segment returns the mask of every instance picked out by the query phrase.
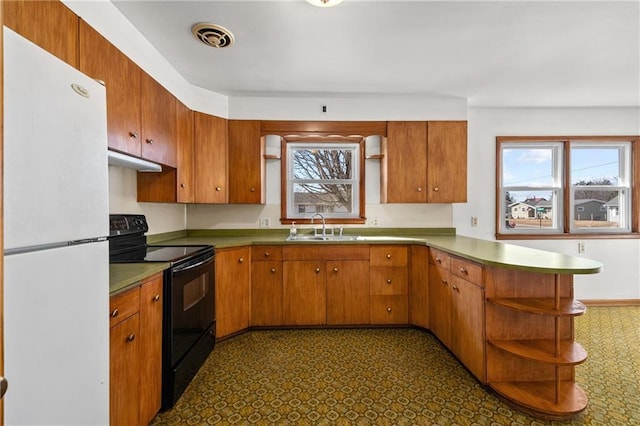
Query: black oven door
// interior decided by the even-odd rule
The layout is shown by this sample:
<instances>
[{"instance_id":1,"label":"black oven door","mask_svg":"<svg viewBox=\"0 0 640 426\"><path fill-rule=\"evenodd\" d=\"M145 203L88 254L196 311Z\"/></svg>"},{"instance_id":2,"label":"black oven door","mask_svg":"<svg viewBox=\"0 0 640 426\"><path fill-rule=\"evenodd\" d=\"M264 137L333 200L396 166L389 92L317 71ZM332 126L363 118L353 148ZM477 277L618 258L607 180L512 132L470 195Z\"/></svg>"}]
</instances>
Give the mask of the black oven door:
<instances>
[{"instance_id":1,"label":"black oven door","mask_svg":"<svg viewBox=\"0 0 640 426\"><path fill-rule=\"evenodd\" d=\"M169 301L171 307L167 310L170 324L166 324L169 329L169 333L165 334L165 338L169 338L171 366L178 364L203 335L210 330L215 320L215 292L214 269L214 253L209 253L194 258L184 263L174 266L171 270L171 288L168 293L172 295Z\"/></svg>"}]
</instances>

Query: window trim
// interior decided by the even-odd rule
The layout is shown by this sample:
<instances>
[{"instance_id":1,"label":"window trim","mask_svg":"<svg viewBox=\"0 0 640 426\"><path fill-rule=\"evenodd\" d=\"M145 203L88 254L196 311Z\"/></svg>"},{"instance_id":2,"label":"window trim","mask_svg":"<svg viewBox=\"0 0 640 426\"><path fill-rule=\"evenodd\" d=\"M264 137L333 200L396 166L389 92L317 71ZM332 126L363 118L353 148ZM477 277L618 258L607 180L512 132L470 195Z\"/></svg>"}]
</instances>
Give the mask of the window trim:
<instances>
[{"instance_id":1,"label":"window trim","mask_svg":"<svg viewBox=\"0 0 640 426\"><path fill-rule=\"evenodd\" d=\"M495 235L497 240L538 239L578 239L582 238L591 239L619 239L640 238L640 136L619 136L496 136L495 215ZM504 189L501 184L502 172L502 148L504 144L521 144L525 146L527 142L531 143L554 142L561 142L563 146L562 159L565 163L562 170L562 211L559 219L562 223L559 232L502 232L502 224L504 220L504 212L502 208L503 199L505 195ZM629 210L631 215L629 223L631 232L620 231L612 232L605 232L601 229L592 232L580 229L576 230L572 228L572 211L573 205L571 201L572 194L571 175L566 171L570 170L570 156L571 142L612 143L630 142L629 167L629 184L631 200Z\"/></svg>"},{"instance_id":2,"label":"window trim","mask_svg":"<svg viewBox=\"0 0 640 426\"><path fill-rule=\"evenodd\" d=\"M294 218L288 216L288 179L289 175L288 162L288 144L293 143L300 144L307 143L311 144L320 143L338 144L342 143L349 144L358 144L359 148L358 165L357 169L359 184L357 190L359 194L358 206L359 210L359 217L349 218L326 218L325 222L332 224L366 224L365 207L365 142L365 137L361 136L330 136L314 135L312 136L285 136L281 138L281 218L280 220L282 224L290 224L294 222L298 224L307 224L311 223L311 218Z\"/></svg>"}]
</instances>

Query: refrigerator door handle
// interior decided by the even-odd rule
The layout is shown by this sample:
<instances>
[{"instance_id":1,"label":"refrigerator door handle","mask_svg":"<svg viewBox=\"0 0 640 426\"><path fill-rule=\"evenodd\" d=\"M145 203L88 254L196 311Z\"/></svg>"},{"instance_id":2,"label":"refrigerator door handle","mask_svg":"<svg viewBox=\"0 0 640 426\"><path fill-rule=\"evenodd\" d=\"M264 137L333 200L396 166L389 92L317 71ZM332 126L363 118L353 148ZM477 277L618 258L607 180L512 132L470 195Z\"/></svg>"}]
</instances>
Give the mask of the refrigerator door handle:
<instances>
[{"instance_id":1,"label":"refrigerator door handle","mask_svg":"<svg viewBox=\"0 0 640 426\"><path fill-rule=\"evenodd\" d=\"M8 388L8 381L4 376L0 376L0 398L1 400L4 396Z\"/></svg>"}]
</instances>

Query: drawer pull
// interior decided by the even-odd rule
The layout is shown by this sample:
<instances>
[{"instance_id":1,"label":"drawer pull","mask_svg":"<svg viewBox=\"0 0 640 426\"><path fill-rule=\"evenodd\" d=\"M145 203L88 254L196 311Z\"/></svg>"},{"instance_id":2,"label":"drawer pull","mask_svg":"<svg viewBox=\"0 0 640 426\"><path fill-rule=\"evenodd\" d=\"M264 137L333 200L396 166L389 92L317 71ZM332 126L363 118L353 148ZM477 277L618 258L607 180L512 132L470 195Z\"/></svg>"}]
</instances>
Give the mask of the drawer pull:
<instances>
[{"instance_id":1,"label":"drawer pull","mask_svg":"<svg viewBox=\"0 0 640 426\"><path fill-rule=\"evenodd\" d=\"M160 296L161 295L157 294L153 297L152 301L153 299L153 302L158 302L160 300Z\"/></svg>"},{"instance_id":2,"label":"drawer pull","mask_svg":"<svg viewBox=\"0 0 640 426\"><path fill-rule=\"evenodd\" d=\"M240 258L239 258L238 262L241 263L242 263L244 262L244 258L242 257Z\"/></svg>"},{"instance_id":3,"label":"drawer pull","mask_svg":"<svg viewBox=\"0 0 640 426\"><path fill-rule=\"evenodd\" d=\"M441 258L437 257L436 258L436 263L441 264L442 262Z\"/></svg>"},{"instance_id":4,"label":"drawer pull","mask_svg":"<svg viewBox=\"0 0 640 426\"><path fill-rule=\"evenodd\" d=\"M183 182L182 184L180 184L181 189L182 188L186 188L186 186Z\"/></svg>"},{"instance_id":5,"label":"drawer pull","mask_svg":"<svg viewBox=\"0 0 640 426\"><path fill-rule=\"evenodd\" d=\"M391 307L387 307L386 311L388 312L386 313L391 313L392 312L392 308Z\"/></svg>"},{"instance_id":6,"label":"drawer pull","mask_svg":"<svg viewBox=\"0 0 640 426\"><path fill-rule=\"evenodd\" d=\"M334 270L332 271L337 273L338 272L338 268L336 267L335 267L332 269Z\"/></svg>"},{"instance_id":7,"label":"drawer pull","mask_svg":"<svg viewBox=\"0 0 640 426\"><path fill-rule=\"evenodd\" d=\"M461 273L464 274L468 274L468 271L464 268L461 267L460 270Z\"/></svg>"},{"instance_id":8,"label":"drawer pull","mask_svg":"<svg viewBox=\"0 0 640 426\"><path fill-rule=\"evenodd\" d=\"M152 139L146 139L146 143L151 145L152 144L154 143L154 140Z\"/></svg>"},{"instance_id":9,"label":"drawer pull","mask_svg":"<svg viewBox=\"0 0 640 426\"><path fill-rule=\"evenodd\" d=\"M453 290L459 293L460 290L459 289L457 286L453 285L452 288Z\"/></svg>"},{"instance_id":10,"label":"drawer pull","mask_svg":"<svg viewBox=\"0 0 640 426\"><path fill-rule=\"evenodd\" d=\"M417 190L417 192L422 192L422 188L420 187L418 187Z\"/></svg>"},{"instance_id":11,"label":"drawer pull","mask_svg":"<svg viewBox=\"0 0 640 426\"><path fill-rule=\"evenodd\" d=\"M271 268L271 273L276 273L276 268Z\"/></svg>"},{"instance_id":12,"label":"drawer pull","mask_svg":"<svg viewBox=\"0 0 640 426\"><path fill-rule=\"evenodd\" d=\"M216 187L215 188L216 191L221 191L221 187L218 186Z\"/></svg>"},{"instance_id":13,"label":"drawer pull","mask_svg":"<svg viewBox=\"0 0 640 426\"><path fill-rule=\"evenodd\" d=\"M255 192L255 188L251 187L253 188L250 188L250 192Z\"/></svg>"},{"instance_id":14,"label":"drawer pull","mask_svg":"<svg viewBox=\"0 0 640 426\"><path fill-rule=\"evenodd\" d=\"M391 254L387 254L386 257L387 259L391 259L392 255L391 257Z\"/></svg>"},{"instance_id":15,"label":"drawer pull","mask_svg":"<svg viewBox=\"0 0 640 426\"><path fill-rule=\"evenodd\" d=\"M434 187L433 191L434 190L436 192L440 191L439 190L439 188L438 187Z\"/></svg>"},{"instance_id":16,"label":"drawer pull","mask_svg":"<svg viewBox=\"0 0 640 426\"><path fill-rule=\"evenodd\" d=\"M442 282L445 286L448 285L448 281L445 279L440 280L442 281Z\"/></svg>"},{"instance_id":17,"label":"drawer pull","mask_svg":"<svg viewBox=\"0 0 640 426\"><path fill-rule=\"evenodd\" d=\"M117 308L113 310L110 315L111 315L111 317L115 318L119 315L119 311Z\"/></svg>"},{"instance_id":18,"label":"drawer pull","mask_svg":"<svg viewBox=\"0 0 640 426\"><path fill-rule=\"evenodd\" d=\"M127 342L133 342L135 339L135 334L131 334L126 338Z\"/></svg>"},{"instance_id":19,"label":"drawer pull","mask_svg":"<svg viewBox=\"0 0 640 426\"><path fill-rule=\"evenodd\" d=\"M269 257L270 255L270 253L269 252L265 252L264 255L265 257Z\"/></svg>"},{"instance_id":20,"label":"drawer pull","mask_svg":"<svg viewBox=\"0 0 640 426\"><path fill-rule=\"evenodd\" d=\"M137 139L139 135L138 134L137 132L130 132L129 135L131 138Z\"/></svg>"},{"instance_id":21,"label":"drawer pull","mask_svg":"<svg viewBox=\"0 0 640 426\"><path fill-rule=\"evenodd\" d=\"M318 267L316 267L315 270L316 273L320 273L320 268Z\"/></svg>"},{"instance_id":22,"label":"drawer pull","mask_svg":"<svg viewBox=\"0 0 640 426\"><path fill-rule=\"evenodd\" d=\"M387 279L387 284L391 284L392 282L392 280L391 279Z\"/></svg>"}]
</instances>

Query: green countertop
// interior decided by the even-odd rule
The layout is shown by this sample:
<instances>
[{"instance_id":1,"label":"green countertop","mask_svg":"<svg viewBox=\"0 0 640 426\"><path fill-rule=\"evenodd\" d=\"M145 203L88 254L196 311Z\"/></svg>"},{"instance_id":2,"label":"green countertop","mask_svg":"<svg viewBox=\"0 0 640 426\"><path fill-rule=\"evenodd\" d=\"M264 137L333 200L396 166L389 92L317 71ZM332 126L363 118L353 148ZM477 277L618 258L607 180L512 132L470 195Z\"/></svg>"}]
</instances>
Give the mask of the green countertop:
<instances>
[{"instance_id":1,"label":"green countertop","mask_svg":"<svg viewBox=\"0 0 640 426\"><path fill-rule=\"evenodd\" d=\"M582 257L572 256L499 242L479 239L462 236L458 236L446 229L442 230L396 229L384 230L380 229L367 234L358 232L361 236L358 240L340 241L287 241L287 230L279 230L268 232L245 230L229 230L213 231L201 230L169 233L164 240L161 235L149 237L150 244L211 245L219 249L250 245L275 245L294 244L298 245L355 244L424 244L476 262L485 265L543 273L562 274L591 274L600 272L603 266L600 262ZM110 291L112 295L124 290L139 281L169 267L169 263L135 263L131 264L110 264Z\"/></svg>"}]
</instances>

